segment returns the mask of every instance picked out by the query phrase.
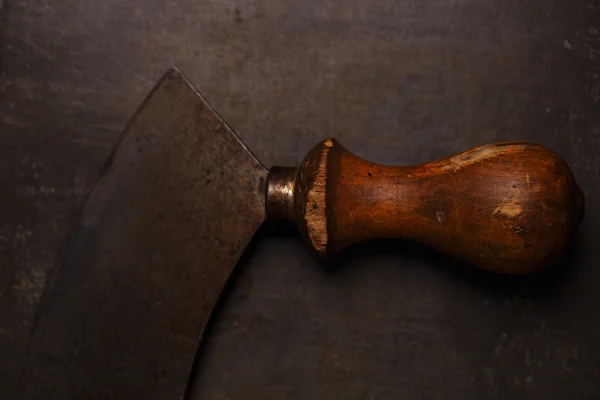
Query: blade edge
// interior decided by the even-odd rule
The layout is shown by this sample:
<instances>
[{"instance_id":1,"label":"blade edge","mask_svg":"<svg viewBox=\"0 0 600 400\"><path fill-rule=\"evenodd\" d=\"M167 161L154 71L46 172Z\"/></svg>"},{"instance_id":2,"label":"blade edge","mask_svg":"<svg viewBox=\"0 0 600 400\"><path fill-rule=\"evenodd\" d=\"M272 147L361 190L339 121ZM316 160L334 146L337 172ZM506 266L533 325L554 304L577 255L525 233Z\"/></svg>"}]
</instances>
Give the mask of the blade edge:
<instances>
[{"instance_id":1,"label":"blade edge","mask_svg":"<svg viewBox=\"0 0 600 400\"><path fill-rule=\"evenodd\" d=\"M129 396L155 398L181 397L185 391L199 340L221 291L242 252L264 219L264 189L267 171L201 95L177 69L171 69L157 84L126 128L105 167L105 173L90 196L80 221L70 236L67 253L44 297L40 315L31 340L29 361L22 382L24 398L107 398ZM175 202L166 195L161 195L161 204L175 204L177 221L168 222L157 230L176 234L175 240L167 244L161 243L162 238L142 230L161 223L161 210L149 199L137 203L129 196L150 195L156 189L169 188L182 199ZM157 312L155 316L169 319L152 340L142 337L143 331L125 320L150 305L176 308L178 316ZM146 287L137 287L135 272L140 273L140 267L125 266L121 256L130 261L156 266L150 258L172 257L188 264L179 268L180 276L146 272ZM204 279L199 285L208 292L198 296L188 282L185 288L192 298L185 299L172 293L173 299L160 301L161 288L168 283L160 278ZM118 335L89 318L90 310L94 317L105 317L117 331L120 323L131 329L140 342L119 339ZM205 257L204 274L190 271L194 257ZM150 244L158 245L150 256L138 249L123 248ZM109 349L121 351L123 356L114 360L99 353ZM152 313L146 310L141 323L153 328ZM132 296L135 304L119 306L118 300L127 299L127 292ZM153 365L135 373L135 365L145 362ZM216 222L207 216L222 212L225 217ZM112 255L101 254L89 255L105 249L116 249ZM118 225L124 222L137 226L138 232ZM154 341L164 353L151 355ZM177 128L175 134L164 134L170 123ZM121 270L108 271L102 266L128 268L129 272ZM101 292L114 285L113 294ZM172 341L171 345L159 346L162 340ZM128 373L128 384L118 375ZM180 252L190 252L184 257L177 257ZM62 323L65 315L74 317ZM207 171L192 171L205 166ZM218 266L208 267L214 261ZM190 176L177 177L182 173Z\"/></svg>"}]
</instances>

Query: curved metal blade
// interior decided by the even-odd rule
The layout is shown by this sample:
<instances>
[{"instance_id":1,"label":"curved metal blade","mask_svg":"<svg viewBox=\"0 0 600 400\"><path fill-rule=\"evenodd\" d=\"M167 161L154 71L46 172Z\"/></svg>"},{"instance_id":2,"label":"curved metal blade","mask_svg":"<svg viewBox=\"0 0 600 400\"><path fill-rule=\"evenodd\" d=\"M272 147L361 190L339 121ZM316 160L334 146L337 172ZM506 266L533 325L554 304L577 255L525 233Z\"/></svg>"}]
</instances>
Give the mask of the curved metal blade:
<instances>
[{"instance_id":1,"label":"curved metal blade","mask_svg":"<svg viewBox=\"0 0 600 400\"><path fill-rule=\"evenodd\" d=\"M27 370L22 382L22 394L24 399L177 399L183 396L201 335L214 305L237 260L264 218L264 189L267 171L202 97L176 69L165 75L146 100L122 136L104 175L88 201L79 224L68 240L61 266L46 293L32 339Z\"/></svg>"}]
</instances>

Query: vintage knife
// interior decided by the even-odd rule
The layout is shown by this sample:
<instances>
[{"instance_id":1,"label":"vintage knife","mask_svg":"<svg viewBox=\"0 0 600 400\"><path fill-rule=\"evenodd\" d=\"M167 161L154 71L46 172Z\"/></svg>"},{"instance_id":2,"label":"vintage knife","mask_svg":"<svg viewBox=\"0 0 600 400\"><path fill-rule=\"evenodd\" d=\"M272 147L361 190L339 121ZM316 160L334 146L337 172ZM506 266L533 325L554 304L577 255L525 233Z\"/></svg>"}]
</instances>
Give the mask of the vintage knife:
<instances>
[{"instance_id":1,"label":"vintage knife","mask_svg":"<svg viewBox=\"0 0 600 400\"><path fill-rule=\"evenodd\" d=\"M502 143L478 147L442 160L418 166L392 167L369 163L349 153L334 140L328 138L311 150L298 168L273 168L268 172L181 73L172 69L161 79L127 127L106 166L105 173L91 195L79 223L65 245L60 266L45 292L29 348L29 361L21 383L23 399L178 399L184 396L200 337L223 287L248 242L265 219L294 221L309 245L325 258L353 243L372 238L395 237L422 242L476 266L495 272L522 274L544 269L563 255L583 213L583 196L567 164L549 149L532 143Z\"/></svg>"}]
</instances>

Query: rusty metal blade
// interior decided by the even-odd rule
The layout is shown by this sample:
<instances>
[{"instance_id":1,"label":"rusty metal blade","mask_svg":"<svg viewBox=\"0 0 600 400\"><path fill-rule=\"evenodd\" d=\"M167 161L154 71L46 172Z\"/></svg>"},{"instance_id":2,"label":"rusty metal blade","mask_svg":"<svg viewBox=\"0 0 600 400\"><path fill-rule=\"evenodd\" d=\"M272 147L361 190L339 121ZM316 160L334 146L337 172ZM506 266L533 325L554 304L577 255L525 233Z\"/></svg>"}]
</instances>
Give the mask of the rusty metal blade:
<instances>
[{"instance_id":1,"label":"rusty metal blade","mask_svg":"<svg viewBox=\"0 0 600 400\"><path fill-rule=\"evenodd\" d=\"M101 179L86 205L80 222L68 239L61 264L46 293L31 341L28 365L22 380L22 397L26 399L177 399L183 396L200 339L212 309L237 260L264 218L264 191L267 171L178 70L170 70L157 85L126 129Z\"/></svg>"}]
</instances>

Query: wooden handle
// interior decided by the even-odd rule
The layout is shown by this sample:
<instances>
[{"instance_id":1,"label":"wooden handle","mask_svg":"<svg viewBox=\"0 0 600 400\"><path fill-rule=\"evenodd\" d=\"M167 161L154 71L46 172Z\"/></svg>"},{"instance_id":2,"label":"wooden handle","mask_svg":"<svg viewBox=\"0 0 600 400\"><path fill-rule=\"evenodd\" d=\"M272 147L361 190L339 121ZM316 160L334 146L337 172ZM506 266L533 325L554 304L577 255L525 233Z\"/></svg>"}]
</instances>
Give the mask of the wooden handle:
<instances>
[{"instance_id":1,"label":"wooden handle","mask_svg":"<svg viewBox=\"0 0 600 400\"><path fill-rule=\"evenodd\" d=\"M417 166L395 167L374 164L354 156L333 139L327 139L308 152L299 169L274 167L271 171L267 193L267 213L269 220L285 219L294 221L307 241L320 255L328 257L354 243L375 238L403 238L423 243L469 263L494 272L520 274L533 272L551 265L565 253L572 234L583 216L584 197L569 168L561 158L549 149L537 144L516 142L492 144L474 148L445 159Z\"/></svg>"}]
</instances>

